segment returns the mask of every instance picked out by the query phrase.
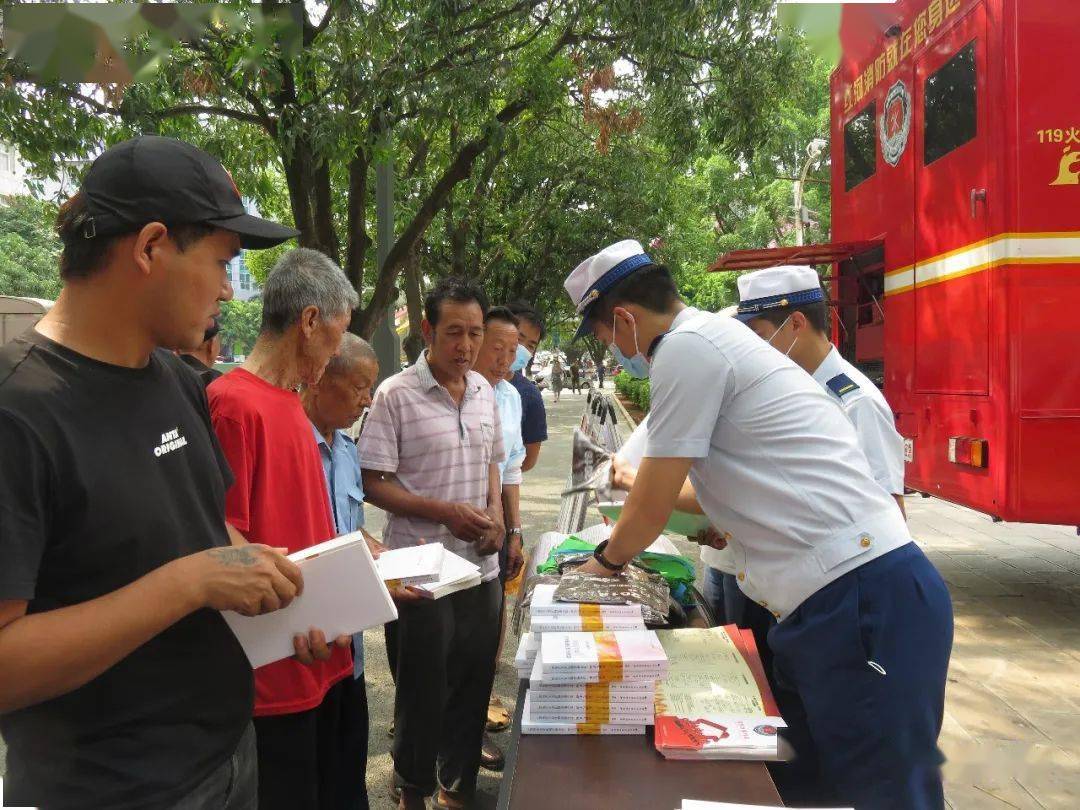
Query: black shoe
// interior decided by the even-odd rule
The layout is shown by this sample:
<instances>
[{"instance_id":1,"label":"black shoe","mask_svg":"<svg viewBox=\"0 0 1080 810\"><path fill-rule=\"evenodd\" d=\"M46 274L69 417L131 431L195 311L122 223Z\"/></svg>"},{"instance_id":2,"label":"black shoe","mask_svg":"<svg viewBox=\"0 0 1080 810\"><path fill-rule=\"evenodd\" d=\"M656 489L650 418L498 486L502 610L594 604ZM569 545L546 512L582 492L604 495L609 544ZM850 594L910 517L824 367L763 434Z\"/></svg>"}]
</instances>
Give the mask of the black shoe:
<instances>
[{"instance_id":1,"label":"black shoe","mask_svg":"<svg viewBox=\"0 0 1080 810\"><path fill-rule=\"evenodd\" d=\"M485 733L482 746L480 762L481 766L488 770L498 772L502 771L505 765L505 756L499 747Z\"/></svg>"}]
</instances>

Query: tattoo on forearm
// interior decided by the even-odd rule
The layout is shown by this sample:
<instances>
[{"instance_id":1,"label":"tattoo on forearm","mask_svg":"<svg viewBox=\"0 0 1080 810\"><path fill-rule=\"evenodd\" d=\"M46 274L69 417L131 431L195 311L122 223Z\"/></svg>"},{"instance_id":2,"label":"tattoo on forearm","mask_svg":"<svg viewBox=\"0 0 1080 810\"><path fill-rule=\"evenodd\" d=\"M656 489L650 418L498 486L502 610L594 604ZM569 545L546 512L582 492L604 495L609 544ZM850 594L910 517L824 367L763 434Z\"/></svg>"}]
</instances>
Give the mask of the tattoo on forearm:
<instances>
[{"instance_id":1,"label":"tattoo on forearm","mask_svg":"<svg viewBox=\"0 0 1080 810\"><path fill-rule=\"evenodd\" d=\"M244 566L251 566L257 564L258 560L256 555L252 549L247 547L230 547L226 548L217 548L213 549L208 553L223 565Z\"/></svg>"}]
</instances>

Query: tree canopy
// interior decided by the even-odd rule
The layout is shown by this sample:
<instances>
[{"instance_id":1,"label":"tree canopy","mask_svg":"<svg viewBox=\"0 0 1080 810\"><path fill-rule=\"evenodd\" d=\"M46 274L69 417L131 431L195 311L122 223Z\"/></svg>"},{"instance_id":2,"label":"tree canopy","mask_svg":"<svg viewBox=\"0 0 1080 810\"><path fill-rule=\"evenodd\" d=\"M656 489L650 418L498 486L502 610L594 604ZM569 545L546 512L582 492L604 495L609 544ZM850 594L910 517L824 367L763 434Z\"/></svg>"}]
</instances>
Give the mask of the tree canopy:
<instances>
[{"instance_id":1,"label":"tree canopy","mask_svg":"<svg viewBox=\"0 0 1080 810\"><path fill-rule=\"evenodd\" d=\"M298 46L255 47L259 33L243 25L245 3L234 19L172 46L154 73L121 89L32 76L29 67L6 57L0 65L0 138L14 143L39 175L58 176L67 163L134 134L151 132L182 137L218 155L263 213L296 222L300 244L322 250L341 264L365 301L352 328L369 336L402 285L411 301L427 276L455 270L481 276L496 295L548 300L568 268L612 238L649 234L672 246L676 219L690 229L698 213L671 216L672 196L700 190L689 181L702 154L730 154L735 174L752 165L762 145L776 138L776 111L791 103L806 74L798 39L780 37L770 0L715 0L707 4L673 0L442 0L306 3ZM373 243L374 164L392 155L396 166L397 236L384 267L375 267ZM701 236L695 258L710 246Z\"/></svg>"},{"instance_id":2,"label":"tree canopy","mask_svg":"<svg viewBox=\"0 0 1080 810\"><path fill-rule=\"evenodd\" d=\"M0 294L32 297L55 300L61 288L58 269L59 243L52 228L56 213L56 206L25 196L0 201Z\"/></svg>"}]
</instances>

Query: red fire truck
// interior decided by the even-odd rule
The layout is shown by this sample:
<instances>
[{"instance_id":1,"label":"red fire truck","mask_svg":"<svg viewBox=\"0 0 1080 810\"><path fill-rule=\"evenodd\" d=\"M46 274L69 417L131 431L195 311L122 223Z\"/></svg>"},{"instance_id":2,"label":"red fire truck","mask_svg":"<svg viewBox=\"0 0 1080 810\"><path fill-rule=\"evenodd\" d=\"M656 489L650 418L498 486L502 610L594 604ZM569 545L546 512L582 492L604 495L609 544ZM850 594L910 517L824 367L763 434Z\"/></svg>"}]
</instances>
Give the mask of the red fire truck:
<instances>
[{"instance_id":1,"label":"red fire truck","mask_svg":"<svg viewBox=\"0 0 1080 810\"><path fill-rule=\"evenodd\" d=\"M852 5L844 9L841 33L843 57L832 77L832 244L738 252L721 257L713 269L746 269L796 262L832 266L827 278L834 304L834 340L845 356L882 384L906 443L906 486L1011 521L1080 525L1080 279L1080 0L899 0L894 4Z\"/></svg>"}]
</instances>

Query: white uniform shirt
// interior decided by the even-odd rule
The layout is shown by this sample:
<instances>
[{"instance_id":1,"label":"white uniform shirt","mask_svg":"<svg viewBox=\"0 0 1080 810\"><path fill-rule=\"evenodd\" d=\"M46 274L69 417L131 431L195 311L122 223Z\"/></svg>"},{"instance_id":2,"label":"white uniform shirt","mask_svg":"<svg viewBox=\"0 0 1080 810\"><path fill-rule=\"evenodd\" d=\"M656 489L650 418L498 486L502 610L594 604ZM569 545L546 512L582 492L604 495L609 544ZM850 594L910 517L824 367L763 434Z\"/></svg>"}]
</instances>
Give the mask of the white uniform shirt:
<instances>
[{"instance_id":1,"label":"white uniform shirt","mask_svg":"<svg viewBox=\"0 0 1080 810\"><path fill-rule=\"evenodd\" d=\"M812 376L841 406L855 428L859 445L867 458L874 479L890 494L902 496L904 489L904 454L903 439L896 430L893 413L884 396L873 382L840 355L834 346Z\"/></svg>"},{"instance_id":2,"label":"white uniform shirt","mask_svg":"<svg viewBox=\"0 0 1080 810\"><path fill-rule=\"evenodd\" d=\"M912 540L896 502L873 479L851 423L825 392L805 372L738 321L689 308L678 315L654 355L651 367L651 406L646 457L694 459L689 474L703 510L717 529L729 532L739 587L782 620L809 596L848 572Z\"/></svg>"}]
</instances>

